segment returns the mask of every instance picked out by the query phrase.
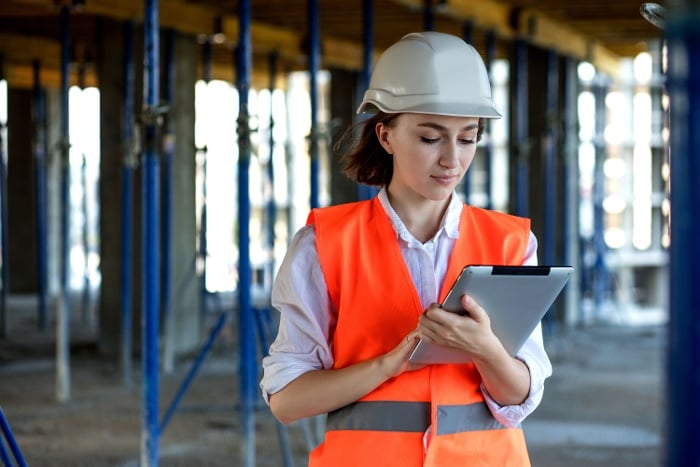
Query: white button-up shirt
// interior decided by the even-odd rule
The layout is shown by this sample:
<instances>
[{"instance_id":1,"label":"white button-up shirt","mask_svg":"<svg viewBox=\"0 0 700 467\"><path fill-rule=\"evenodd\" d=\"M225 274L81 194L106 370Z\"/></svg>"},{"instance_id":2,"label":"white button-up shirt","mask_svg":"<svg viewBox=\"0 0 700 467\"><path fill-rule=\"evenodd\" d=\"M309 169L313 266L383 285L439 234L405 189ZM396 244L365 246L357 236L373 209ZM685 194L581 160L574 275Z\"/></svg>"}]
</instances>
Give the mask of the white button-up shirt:
<instances>
[{"instance_id":1,"label":"white button-up shirt","mask_svg":"<svg viewBox=\"0 0 700 467\"><path fill-rule=\"evenodd\" d=\"M329 341L330 332L335 326L337 314L330 301L318 257L313 226L305 226L296 233L276 276L271 297L272 304L281 314L278 334L262 363L264 372L260 385L264 400L268 402L268 395L277 392L298 377L311 370L333 368L334 360ZM445 277L448 261L459 232L459 224L463 203L453 195L438 232L430 241L422 243L413 237L389 203L385 189L379 192L378 197L396 232L401 251L421 300L424 309L437 301L440 287ZM543 345L541 326L538 326L516 355L529 367L531 381L529 395L521 405L501 406L492 399L482 383L481 389L490 410L497 420L507 426L517 426L537 407L542 399L544 380L551 375L552 367ZM531 232L523 265L537 265L537 240Z\"/></svg>"}]
</instances>

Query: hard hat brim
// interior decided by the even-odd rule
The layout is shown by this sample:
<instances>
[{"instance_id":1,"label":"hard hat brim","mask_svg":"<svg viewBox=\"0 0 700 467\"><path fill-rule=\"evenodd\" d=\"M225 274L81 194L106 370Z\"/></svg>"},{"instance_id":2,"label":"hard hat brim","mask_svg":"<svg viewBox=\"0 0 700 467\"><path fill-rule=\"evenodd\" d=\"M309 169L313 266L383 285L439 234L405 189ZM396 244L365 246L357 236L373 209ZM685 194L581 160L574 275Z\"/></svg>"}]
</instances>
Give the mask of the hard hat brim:
<instances>
[{"instance_id":1,"label":"hard hat brim","mask_svg":"<svg viewBox=\"0 0 700 467\"><path fill-rule=\"evenodd\" d=\"M394 109L389 109L377 101L365 99L357 109L357 114L368 113L374 113L377 109L386 113L414 113L464 117L471 117L497 119L502 118L502 115L492 107L488 105L480 105L449 102L450 103L427 103L408 106L398 110Z\"/></svg>"}]
</instances>

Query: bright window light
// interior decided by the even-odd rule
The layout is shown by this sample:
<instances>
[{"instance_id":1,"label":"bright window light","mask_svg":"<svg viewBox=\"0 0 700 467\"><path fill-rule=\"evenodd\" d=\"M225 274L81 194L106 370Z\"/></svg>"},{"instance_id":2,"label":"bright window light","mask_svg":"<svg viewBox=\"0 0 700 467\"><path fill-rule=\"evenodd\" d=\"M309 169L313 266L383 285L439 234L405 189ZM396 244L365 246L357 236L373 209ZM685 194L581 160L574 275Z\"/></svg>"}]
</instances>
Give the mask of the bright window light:
<instances>
[{"instance_id":1,"label":"bright window light","mask_svg":"<svg viewBox=\"0 0 700 467\"><path fill-rule=\"evenodd\" d=\"M595 76L596 72L595 67L591 63L587 62L581 62L578 67L578 74L579 78L582 82L587 83L592 82Z\"/></svg>"},{"instance_id":2,"label":"bright window light","mask_svg":"<svg viewBox=\"0 0 700 467\"><path fill-rule=\"evenodd\" d=\"M626 202L623 196L617 195L611 195L604 198L602 206L604 211L610 214L621 214L625 210L626 206Z\"/></svg>"},{"instance_id":3,"label":"bright window light","mask_svg":"<svg viewBox=\"0 0 700 467\"><path fill-rule=\"evenodd\" d=\"M607 178L618 179L623 177L626 171L625 161L621 158L617 157L610 157L605 160L603 168L604 173Z\"/></svg>"},{"instance_id":4,"label":"bright window light","mask_svg":"<svg viewBox=\"0 0 700 467\"><path fill-rule=\"evenodd\" d=\"M4 80L0 80L0 123L6 123L8 118L7 103L7 82Z\"/></svg>"},{"instance_id":5,"label":"bright window light","mask_svg":"<svg viewBox=\"0 0 700 467\"><path fill-rule=\"evenodd\" d=\"M646 52L642 52L635 57L634 62L634 72L635 80L640 84L647 84L651 81L652 73L652 59L650 54Z\"/></svg>"},{"instance_id":6,"label":"bright window light","mask_svg":"<svg viewBox=\"0 0 700 467\"><path fill-rule=\"evenodd\" d=\"M605 230L604 236L605 242L608 247L612 249L620 249L625 245L626 241L626 234L623 228L609 228Z\"/></svg>"},{"instance_id":7,"label":"bright window light","mask_svg":"<svg viewBox=\"0 0 700 467\"><path fill-rule=\"evenodd\" d=\"M585 92L580 93L578 101L579 138L583 141L589 141L593 140L595 133L595 98L592 92Z\"/></svg>"},{"instance_id":8,"label":"bright window light","mask_svg":"<svg viewBox=\"0 0 700 467\"><path fill-rule=\"evenodd\" d=\"M652 188L651 151L648 145L636 145L634 149L633 160L633 190L634 200L633 207L632 244L637 248L641 250L645 250L651 247L652 235L652 206L651 202Z\"/></svg>"},{"instance_id":9,"label":"bright window light","mask_svg":"<svg viewBox=\"0 0 700 467\"><path fill-rule=\"evenodd\" d=\"M649 143L651 139L652 127L652 114L651 110L652 106L650 93L646 92L637 92L633 99L633 135L635 143Z\"/></svg>"}]
</instances>

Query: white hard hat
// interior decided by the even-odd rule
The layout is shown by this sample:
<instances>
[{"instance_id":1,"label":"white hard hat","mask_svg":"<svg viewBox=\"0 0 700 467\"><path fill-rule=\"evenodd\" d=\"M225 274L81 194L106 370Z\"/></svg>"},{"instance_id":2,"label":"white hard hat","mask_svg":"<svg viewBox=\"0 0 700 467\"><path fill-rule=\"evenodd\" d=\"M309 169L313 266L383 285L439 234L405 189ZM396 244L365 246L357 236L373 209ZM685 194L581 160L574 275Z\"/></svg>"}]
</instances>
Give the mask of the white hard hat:
<instances>
[{"instance_id":1,"label":"white hard hat","mask_svg":"<svg viewBox=\"0 0 700 467\"><path fill-rule=\"evenodd\" d=\"M494 107L487 70L479 54L473 47L454 35L430 31L409 34L385 50L374 67L369 86L356 113L371 111L371 104L383 112L390 113L404 112L487 118L501 118L500 114Z\"/></svg>"}]
</instances>

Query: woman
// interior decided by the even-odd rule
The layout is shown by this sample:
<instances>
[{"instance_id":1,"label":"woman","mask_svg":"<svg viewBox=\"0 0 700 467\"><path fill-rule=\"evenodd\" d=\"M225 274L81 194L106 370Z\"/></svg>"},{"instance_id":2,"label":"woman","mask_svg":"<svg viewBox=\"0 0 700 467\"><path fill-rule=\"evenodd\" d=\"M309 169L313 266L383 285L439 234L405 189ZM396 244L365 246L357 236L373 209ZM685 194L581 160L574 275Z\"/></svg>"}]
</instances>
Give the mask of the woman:
<instances>
[{"instance_id":1,"label":"woman","mask_svg":"<svg viewBox=\"0 0 700 467\"><path fill-rule=\"evenodd\" d=\"M307 225L295 235L271 291L273 304L281 313L279 333L263 363L262 392L274 415L284 423L328 412L326 439L310 456L309 466L379 466L530 465L520 423L536 408L542 397L544 380L551 374L551 365L544 350L539 326L514 358L507 353L491 329L486 311L467 295L461 301L469 316L449 313L438 306L464 264L536 264L537 243L528 220L464 205L453 192L472 162L483 127L482 119L501 117L493 105L486 69L477 51L457 37L434 32L408 34L384 52L373 72L371 81L358 112L375 112L364 124L360 138L345 157L345 172L358 182L382 188L373 200L312 210ZM419 366L407 360L418 337L461 350L471 357L472 363Z\"/></svg>"}]
</instances>

